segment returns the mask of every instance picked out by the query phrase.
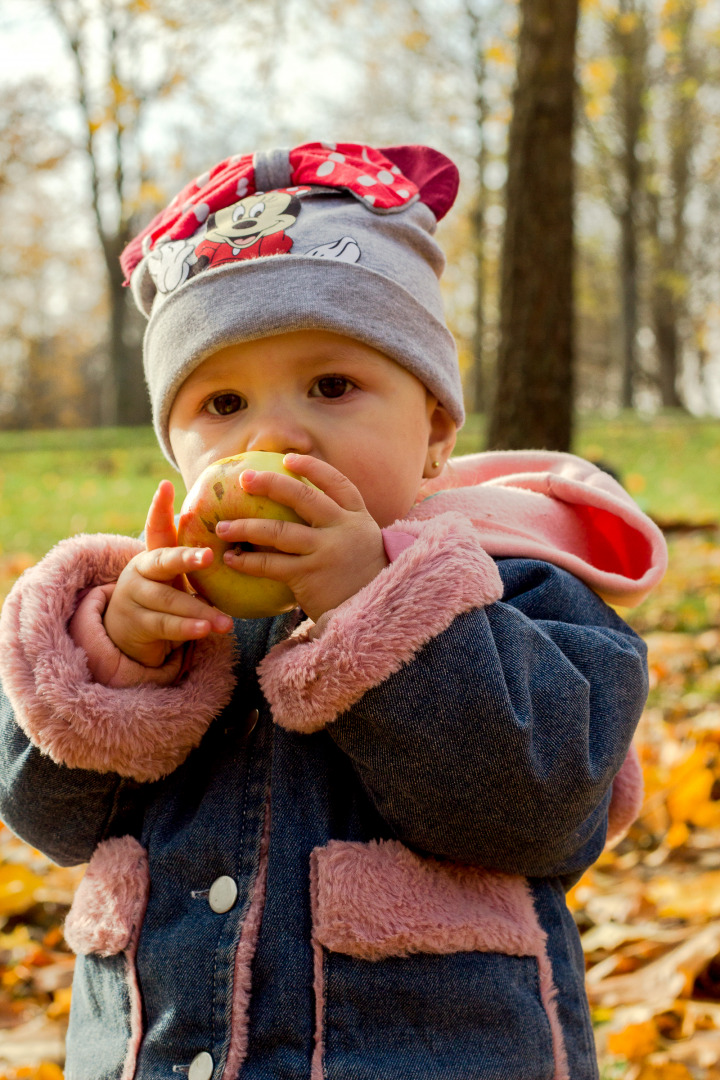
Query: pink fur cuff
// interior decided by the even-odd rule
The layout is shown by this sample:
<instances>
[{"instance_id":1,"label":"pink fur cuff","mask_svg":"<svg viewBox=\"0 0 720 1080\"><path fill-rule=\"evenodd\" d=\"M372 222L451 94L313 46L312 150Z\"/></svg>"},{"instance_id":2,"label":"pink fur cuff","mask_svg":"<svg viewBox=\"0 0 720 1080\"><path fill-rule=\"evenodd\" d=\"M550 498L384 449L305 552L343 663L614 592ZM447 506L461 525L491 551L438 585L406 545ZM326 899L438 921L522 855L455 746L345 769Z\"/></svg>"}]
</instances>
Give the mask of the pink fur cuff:
<instances>
[{"instance_id":1,"label":"pink fur cuff","mask_svg":"<svg viewBox=\"0 0 720 1080\"><path fill-rule=\"evenodd\" d=\"M6 600L0 616L0 676L18 722L32 742L57 762L68 766L115 773L141 781L152 781L174 770L199 743L212 720L230 700L234 683L232 668L234 639L215 635L197 643L191 671L179 686L144 684L121 688L109 688L93 680L85 651L74 642L68 630L80 593L115 581L128 561L144 547L138 540L103 534L66 539L20 578Z\"/></svg>"},{"instance_id":2,"label":"pink fur cuff","mask_svg":"<svg viewBox=\"0 0 720 1080\"><path fill-rule=\"evenodd\" d=\"M97 847L77 890L64 927L65 940L76 954L115 955L127 949L137 937L144 915L149 893L149 875L147 853L137 840L130 836L107 839Z\"/></svg>"},{"instance_id":3,"label":"pink fur cuff","mask_svg":"<svg viewBox=\"0 0 720 1080\"><path fill-rule=\"evenodd\" d=\"M498 601L504 589L495 563L478 541L475 527L461 514L450 512L424 522L406 520L397 524L398 531L415 537L415 542L399 551L395 559L372 582L316 623L305 621L291 637L275 646L259 665L260 683L276 722L287 729L308 733L319 730L357 702L366 692L399 670L428 642L445 630L460 613Z\"/></svg>"}]
</instances>

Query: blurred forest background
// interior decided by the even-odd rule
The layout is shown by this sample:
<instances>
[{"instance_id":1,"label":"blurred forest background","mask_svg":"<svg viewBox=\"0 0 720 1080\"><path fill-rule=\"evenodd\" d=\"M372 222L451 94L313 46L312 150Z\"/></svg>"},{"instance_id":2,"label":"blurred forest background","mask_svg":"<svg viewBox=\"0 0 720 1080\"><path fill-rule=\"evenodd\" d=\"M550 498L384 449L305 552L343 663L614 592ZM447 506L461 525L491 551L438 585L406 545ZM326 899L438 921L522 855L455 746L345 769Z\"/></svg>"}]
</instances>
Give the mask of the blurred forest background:
<instances>
[{"instance_id":1,"label":"blurred forest background","mask_svg":"<svg viewBox=\"0 0 720 1080\"><path fill-rule=\"evenodd\" d=\"M457 450L533 445L569 449L613 465L625 486L666 531L672 560L664 584L635 611L622 613L649 642L651 694L637 735L647 792L642 814L626 839L585 874L569 896L583 944L602 1080L720 1080L720 264L720 3L716 0L348 0L8 0L0 0L0 539L0 603L18 576L62 536L81 531L140 533L151 493L168 470L150 428L140 355L143 324L122 287L117 257L125 244L191 177L231 154L317 140L432 144L458 162L462 180L458 204L438 230L449 260L443 286L449 320L459 342L469 416ZM83 868L59 869L0 825L0 1080L61 1080L73 963L61 927Z\"/></svg>"},{"instance_id":2,"label":"blurred forest background","mask_svg":"<svg viewBox=\"0 0 720 1080\"><path fill-rule=\"evenodd\" d=\"M717 254L720 227L720 6L712 0L583 0L504 0L246 0L232 7L215 0L1 0L0 23L5 61L0 82L0 429L28 429L146 423L148 410L140 365L142 322L123 291L117 257L124 245L191 176L233 153L319 139L368 141L377 146L425 141L452 156L463 175L459 204L439 230L449 259L444 288L449 318L460 344L468 405L474 411L526 396L525 419L540 404L561 413L572 400L579 410L684 409L697 414L720 415L720 309ZM494 446L523 435L506 435L512 419L500 411L489 433ZM548 432L544 444L570 445L568 419L564 430Z\"/></svg>"}]
</instances>

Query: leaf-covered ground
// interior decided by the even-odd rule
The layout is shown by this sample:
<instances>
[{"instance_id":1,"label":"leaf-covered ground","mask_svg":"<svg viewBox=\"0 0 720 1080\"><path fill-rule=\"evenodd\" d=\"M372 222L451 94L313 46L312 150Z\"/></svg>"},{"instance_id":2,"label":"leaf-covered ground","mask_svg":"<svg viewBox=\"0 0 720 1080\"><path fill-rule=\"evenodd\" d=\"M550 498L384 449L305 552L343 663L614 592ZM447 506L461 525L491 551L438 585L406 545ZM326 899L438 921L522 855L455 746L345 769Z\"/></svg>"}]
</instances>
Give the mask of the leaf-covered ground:
<instances>
[{"instance_id":1,"label":"leaf-covered ground","mask_svg":"<svg viewBox=\"0 0 720 1080\"><path fill-rule=\"evenodd\" d=\"M605 854L572 890L569 901L581 931L603 1080L720 1080L720 529L672 533L670 568L662 586L628 618L649 643L651 693L637 736L648 790L642 816L616 850ZM0 1080L61 1080L73 960L62 938L62 922L83 869L59 869L0 827ZM0 545L0 598L38 553L6 540L4 553ZM147 445L136 473L143 497L164 472ZM108 444L106 472L120 482L129 470ZM639 496L647 479L639 459L624 477ZM615 458L606 428L592 435L606 457ZM56 453L52 469L59 475L64 467ZM617 457L632 458L626 445ZM144 511L135 512L140 529Z\"/></svg>"},{"instance_id":2,"label":"leaf-covered ground","mask_svg":"<svg viewBox=\"0 0 720 1080\"><path fill-rule=\"evenodd\" d=\"M680 536L671 542L670 568L663 584L629 619L648 642L651 692L637 735L646 784L643 814L616 850L605 854L572 890L569 901L581 931L587 966L587 986L594 1019L603 1080L720 1080L720 534L709 532Z\"/></svg>"}]
</instances>

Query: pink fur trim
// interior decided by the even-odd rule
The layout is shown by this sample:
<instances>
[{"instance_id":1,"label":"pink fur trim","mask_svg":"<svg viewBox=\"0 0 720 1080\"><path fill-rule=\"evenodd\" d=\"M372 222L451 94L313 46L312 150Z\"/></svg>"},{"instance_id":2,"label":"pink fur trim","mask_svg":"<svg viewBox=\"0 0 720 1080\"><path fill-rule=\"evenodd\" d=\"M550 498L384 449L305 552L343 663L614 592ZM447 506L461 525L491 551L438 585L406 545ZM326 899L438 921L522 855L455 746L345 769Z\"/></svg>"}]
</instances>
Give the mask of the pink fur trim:
<instances>
[{"instance_id":1,"label":"pink fur trim","mask_svg":"<svg viewBox=\"0 0 720 1080\"><path fill-rule=\"evenodd\" d=\"M19 579L4 604L0 618L0 676L18 722L30 739L55 761L73 767L113 772L142 781L153 781L174 770L199 743L212 720L230 700L234 683L232 668L234 639L216 635L198 642L189 676L178 686L141 685L113 690L93 681L85 652L72 641L67 628L76 608L78 595L88 588L114 581L132 556L143 548L138 540L102 534L76 537L61 543Z\"/></svg>"},{"instance_id":2,"label":"pink fur trim","mask_svg":"<svg viewBox=\"0 0 720 1080\"><path fill-rule=\"evenodd\" d=\"M320 620L315 628L310 621L303 623L291 637L273 647L258 667L261 687L271 705L275 721L287 729L309 733L320 729L358 701L367 690L385 680L409 661L428 641L444 631L459 613L496 602L502 595L502 583L495 563L479 544L474 526L458 514L444 514L431 522L403 521L402 532L416 537L415 542L404 550L371 583Z\"/></svg>"},{"instance_id":3,"label":"pink fur trim","mask_svg":"<svg viewBox=\"0 0 720 1080\"><path fill-rule=\"evenodd\" d=\"M642 771L636 747L632 744L621 768L614 778L608 816L607 846L612 847L622 839L638 816L642 808L644 793L644 784Z\"/></svg>"},{"instance_id":4,"label":"pink fur trim","mask_svg":"<svg viewBox=\"0 0 720 1080\"><path fill-rule=\"evenodd\" d=\"M127 657L114 643L104 630L103 618L116 584L115 582L93 588L81 599L69 626L70 637L85 653L90 673L94 681L110 688L122 688L150 683L165 686L173 684L179 674L183 659L183 648L175 649L160 668L147 667Z\"/></svg>"},{"instance_id":5,"label":"pink fur trim","mask_svg":"<svg viewBox=\"0 0 720 1080\"><path fill-rule=\"evenodd\" d=\"M130 1007L130 1033L121 1080L129 1080L133 1077L142 1036L142 1005L135 961L140 930L147 905L150 886L147 853L134 837L125 836L106 840L98 845L76 892L64 929L66 941L76 954L95 954L107 957L125 951L126 976Z\"/></svg>"},{"instance_id":6,"label":"pink fur trim","mask_svg":"<svg viewBox=\"0 0 720 1080\"><path fill-rule=\"evenodd\" d=\"M311 1064L310 1080L325 1080L323 1067L325 1019L324 954L323 947L315 931L319 920L318 903L318 862L317 853L323 849L316 849L311 853L310 868L311 917L313 928L312 941L314 980L315 1024L314 1043Z\"/></svg>"},{"instance_id":7,"label":"pink fur trim","mask_svg":"<svg viewBox=\"0 0 720 1080\"><path fill-rule=\"evenodd\" d=\"M541 997L551 1029L555 1062L554 1080L568 1080L567 1058L556 1003L556 989L547 950L547 936L540 926L527 881L522 877L487 871L481 868L420 857L399 842L390 840L365 843L332 841L326 847L314 849L311 858L311 884L315 955L316 1037L311 1080L321 1080L324 999L322 947L370 961L416 953L446 954L461 951L491 951L508 955L537 957Z\"/></svg>"},{"instance_id":8,"label":"pink fur trim","mask_svg":"<svg viewBox=\"0 0 720 1080\"><path fill-rule=\"evenodd\" d=\"M129 1020L130 1032L123 1069L120 1080L132 1080L135 1074L138 1054L144 1033L142 1025L142 1000L136 964L136 958L138 943L138 935L134 935L126 952L126 970L127 986L130 1005L130 1016Z\"/></svg>"},{"instance_id":9,"label":"pink fur trim","mask_svg":"<svg viewBox=\"0 0 720 1080\"><path fill-rule=\"evenodd\" d=\"M149 877L147 853L134 837L125 836L106 840L97 847L78 888L65 923L65 940L77 955L94 953L105 957L117 954L127 949L138 932L143 919L149 893Z\"/></svg>"},{"instance_id":10,"label":"pink fur trim","mask_svg":"<svg viewBox=\"0 0 720 1080\"><path fill-rule=\"evenodd\" d=\"M450 510L462 512L477 526L479 541L491 555L542 559L569 571L610 602L628 606L639 603L664 575L667 563L667 549L661 530L644 514L623 487L596 466L573 455L541 451L514 451L476 454L451 459L440 476L423 487L432 496L415 506L409 515L414 520L424 520Z\"/></svg>"},{"instance_id":11,"label":"pink fur trim","mask_svg":"<svg viewBox=\"0 0 720 1080\"><path fill-rule=\"evenodd\" d=\"M525 878L421 857L397 841L372 841L367 843L332 841L324 848L315 849L313 855L317 868L316 938L328 949L370 960L419 952L445 954L460 951L491 951L517 956L537 955L543 939Z\"/></svg>"},{"instance_id":12,"label":"pink fur trim","mask_svg":"<svg viewBox=\"0 0 720 1080\"><path fill-rule=\"evenodd\" d=\"M548 955L545 935L545 939L537 956L541 999L546 1013L551 1031L555 1068L553 1080L570 1080L569 1068L563 1034L557 1007L557 987L554 981L551 963Z\"/></svg>"},{"instance_id":13,"label":"pink fur trim","mask_svg":"<svg viewBox=\"0 0 720 1080\"><path fill-rule=\"evenodd\" d=\"M234 973L230 1044L222 1080L234 1080L247 1054L249 1011L251 989L252 963L257 945L265 902L270 834L270 800L269 795L266 806L263 834L261 841L259 863L251 902L246 915L236 953Z\"/></svg>"}]
</instances>

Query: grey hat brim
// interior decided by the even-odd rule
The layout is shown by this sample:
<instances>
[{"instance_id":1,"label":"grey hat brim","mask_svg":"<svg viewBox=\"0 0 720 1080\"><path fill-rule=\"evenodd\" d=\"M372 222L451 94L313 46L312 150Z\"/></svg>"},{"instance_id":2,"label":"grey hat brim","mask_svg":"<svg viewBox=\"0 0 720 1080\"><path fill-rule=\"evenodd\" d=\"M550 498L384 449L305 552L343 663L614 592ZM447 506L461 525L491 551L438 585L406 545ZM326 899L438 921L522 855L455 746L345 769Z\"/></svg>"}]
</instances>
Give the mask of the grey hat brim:
<instances>
[{"instance_id":1,"label":"grey hat brim","mask_svg":"<svg viewBox=\"0 0 720 1080\"><path fill-rule=\"evenodd\" d=\"M185 378L206 358L229 345L304 329L328 330L351 337L382 352L414 374L447 409L458 427L463 424L462 394L455 342L447 327L395 280L359 265L310 257L277 255L245 262L240 271L235 263L207 271L169 297L149 321L145 338L145 372L153 404L155 428L162 448L169 461L177 468L170 445L168 423L172 403ZM167 357L173 357L173 380L167 381Z\"/></svg>"}]
</instances>

